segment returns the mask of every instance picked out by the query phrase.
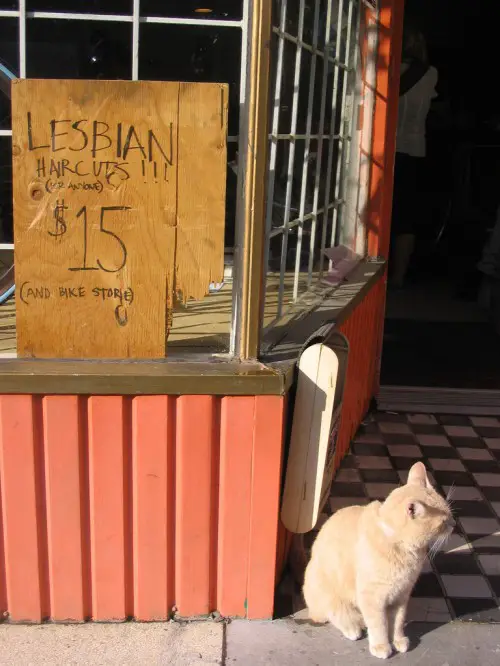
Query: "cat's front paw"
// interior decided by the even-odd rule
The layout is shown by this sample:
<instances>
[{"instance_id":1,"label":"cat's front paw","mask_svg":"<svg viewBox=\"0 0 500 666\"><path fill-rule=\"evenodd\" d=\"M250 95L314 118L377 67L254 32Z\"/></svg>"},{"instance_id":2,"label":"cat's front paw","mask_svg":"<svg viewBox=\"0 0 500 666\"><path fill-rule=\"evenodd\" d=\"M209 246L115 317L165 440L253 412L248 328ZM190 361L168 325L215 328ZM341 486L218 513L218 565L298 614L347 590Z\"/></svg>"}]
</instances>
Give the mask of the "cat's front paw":
<instances>
[{"instance_id":1,"label":"cat's front paw","mask_svg":"<svg viewBox=\"0 0 500 666\"><path fill-rule=\"evenodd\" d=\"M406 637L404 636L394 640L394 646L395 650L399 653L405 653L408 651L410 644L410 640Z\"/></svg>"},{"instance_id":2,"label":"cat's front paw","mask_svg":"<svg viewBox=\"0 0 500 666\"><path fill-rule=\"evenodd\" d=\"M361 638L363 634L362 629L358 628L351 628L347 630L345 630L342 632L345 638L352 641L357 641Z\"/></svg>"},{"instance_id":3,"label":"cat's front paw","mask_svg":"<svg viewBox=\"0 0 500 666\"><path fill-rule=\"evenodd\" d=\"M392 648L388 643L386 644L369 645L370 653L375 657L381 659L386 659L390 657L392 653Z\"/></svg>"}]
</instances>

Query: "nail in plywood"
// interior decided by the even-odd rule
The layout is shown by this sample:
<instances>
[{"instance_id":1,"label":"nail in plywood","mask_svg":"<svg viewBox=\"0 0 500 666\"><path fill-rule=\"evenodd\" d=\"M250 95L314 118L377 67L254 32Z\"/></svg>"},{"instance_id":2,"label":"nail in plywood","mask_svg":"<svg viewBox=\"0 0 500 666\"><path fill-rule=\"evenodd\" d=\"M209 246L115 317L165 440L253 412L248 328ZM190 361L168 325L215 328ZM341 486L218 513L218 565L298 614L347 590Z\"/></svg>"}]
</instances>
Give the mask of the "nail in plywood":
<instances>
[{"instance_id":1,"label":"nail in plywood","mask_svg":"<svg viewBox=\"0 0 500 666\"><path fill-rule=\"evenodd\" d=\"M172 304L206 295L210 282L222 279L224 235L227 115L227 85L215 84L159 82L21 80L13 85L13 138L17 343L19 356L75 358L157 358L165 355Z\"/></svg>"}]
</instances>

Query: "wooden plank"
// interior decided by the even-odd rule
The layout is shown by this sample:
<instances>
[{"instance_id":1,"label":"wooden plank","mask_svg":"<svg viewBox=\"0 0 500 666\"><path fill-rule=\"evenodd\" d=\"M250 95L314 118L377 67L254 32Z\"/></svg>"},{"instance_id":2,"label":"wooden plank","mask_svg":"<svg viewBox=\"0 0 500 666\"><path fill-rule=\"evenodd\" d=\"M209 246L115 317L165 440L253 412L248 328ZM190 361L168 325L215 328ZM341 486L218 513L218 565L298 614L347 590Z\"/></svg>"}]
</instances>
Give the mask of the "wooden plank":
<instances>
[{"instance_id":1,"label":"wooden plank","mask_svg":"<svg viewBox=\"0 0 500 666\"><path fill-rule=\"evenodd\" d=\"M217 508L214 504L213 490L218 486L217 471L215 463L215 447L218 447L218 424L215 418L215 396L182 396L177 399L176 485L176 537L175 542L176 580L175 591L176 605L180 615L184 617L207 614L214 609L211 598L216 565L213 555L213 546L216 542L214 532L214 524L217 520Z\"/></svg>"},{"instance_id":2,"label":"wooden plank","mask_svg":"<svg viewBox=\"0 0 500 666\"><path fill-rule=\"evenodd\" d=\"M223 266L224 211L227 86L220 84L191 84L184 86L174 82L19 80L13 86L14 217L17 296L17 346L19 356L75 358L163 358L171 313L167 308L175 301L204 296L212 279L220 279ZM180 139L185 166L180 164L177 148ZM179 190L177 177L182 165L182 182Z\"/></svg>"},{"instance_id":3,"label":"wooden plank","mask_svg":"<svg viewBox=\"0 0 500 666\"><path fill-rule=\"evenodd\" d=\"M13 86L14 201L16 282L19 286L17 304L18 355L45 357L162 357L165 351L166 284L172 282L175 251L176 169L169 166L177 164L176 145L178 83L167 83L164 87L146 83L108 82L24 80ZM154 178L154 164L161 177Z\"/></svg>"},{"instance_id":4,"label":"wooden plank","mask_svg":"<svg viewBox=\"0 0 500 666\"><path fill-rule=\"evenodd\" d=\"M174 467L175 437L174 433L175 401L167 396L143 396L133 399L133 433L132 438L133 454L133 494L134 582L134 618L143 621L156 621L168 619L174 603L174 586L173 573L175 501L174 494Z\"/></svg>"},{"instance_id":5,"label":"wooden plank","mask_svg":"<svg viewBox=\"0 0 500 666\"><path fill-rule=\"evenodd\" d=\"M286 472L281 511L281 519L287 529L294 531L299 520L301 504L304 498L304 478L306 473L309 447L309 435L311 430L319 425L313 421L313 419L319 364L321 354L319 345L313 345L309 350L309 363L304 364L304 353L301 359L302 365L299 361L296 398L294 405L292 429L291 433L289 455L286 467Z\"/></svg>"},{"instance_id":6,"label":"wooden plank","mask_svg":"<svg viewBox=\"0 0 500 666\"><path fill-rule=\"evenodd\" d=\"M91 558L93 620L101 621L124 620L132 612L127 603L130 592L128 588L129 580L128 562L131 545L128 541L131 525L127 524L126 504L129 500L130 489L126 477L126 458L129 454L125 448L124 397L94 397L89 398L89 470L90 502Z\"/></svg>"},{"instance_id":7,"label":"wooden plank","mask_svg":"<svg viewBox=\"0 0 500 666\"><path fill-rule=\"evenodd\" d=\"M224 397L222 401L221 416L221 434L219 508L217 596L217 608L223 616L234 617L245 617L246 611L250 515L251 507L252 458L255 411L255 397Z\"/></svg>"},{"instance_id":8,"label":"wooden plank","mask_svg":"<svg viewBox=\"0 0 500 666\"><path fill-rule=\"evenodd\" d=\"M193 298L197 300L205 297L210 282L221 282L223 275L224 234L225 220L225 179L221 180L220 174L226 172L227 156L225 137L228 108L228 91L226 87L188 83L181 83L179 92L178 149L178 195L176 293L183 295L183 301Z\"/></svg>"},{"instance_id":9,"label":"wooden plank","mask_svg":"<svg viewBox=\"0 0 500 666\"><path fill-rule=\"evenodd\" d=\"M214 363L210 361L193 363L185 361L157 363L129 363L62 361L51 361L0 359L0 374L1 390L7 393L106 395L190 395L239 395L282 394L286 391L285 372L256 363L242 364L238 362Z\"/></svg>"},{"instance_id":10,"label":"wooden plank","mask_svg":"<svg viewBox=\"0 0 500 666\"><path fill-rule=\"evenodd\" d=\"M288 459L281 514L281 519L288 530L295 533L306 533L313 529L318 519L326 466L336 387L338 379L339 362L336 353L324 344L319 343L311 346L302 353L300 360L289 455Z\"/></svg>"},{"instance_id":11,"label":"wooden plank","mask_svg":"<svg viewBox=\"0 0 500 666\"><path fill-rule=\"evenodd\" d=\"M40 622L45 614L44 591L44 558L39 536L44 528L37 486L37 458L35 438L36 419L32 396L11 396L1 395L0 400L0 467L2 499L7 595L9 616L12 621Z\"/></svg>"},{"instance_id":12,"label":"wooden plank","mask_svg":"<svg viewBox=\"0 0 500 666\"><path fill-rule=\"evenodd\" d=\"M250 26L249 71L248 77L247 94L249 114L248 119L248 133L246 151L239 158L244 160L244 197L243 208L244 222L241 317L238 355L244 359L255 358L259 355L262 318L262 302L263 298L262 275L268 268L264 264L265 221L267 174L267 158L269 142L269 103L273 0L257 0L251 4Z\"/></svg>"},{"instance_id":13,"label":"wooden plank","mask_svg":"<svg viewBox=\"0 0 500 666\"><path fill-rule=\"evenodd\" d=\"M43 399L45 469L48 545L49 577L51 605L51 619L58 621L83 621L90 609L85 609L84 582L83 544L82 533L82 502L86 496L82 488L82 476L80 466L80 445L79 400L77 396L48 396Z\"/></svg>"}]
</instances>

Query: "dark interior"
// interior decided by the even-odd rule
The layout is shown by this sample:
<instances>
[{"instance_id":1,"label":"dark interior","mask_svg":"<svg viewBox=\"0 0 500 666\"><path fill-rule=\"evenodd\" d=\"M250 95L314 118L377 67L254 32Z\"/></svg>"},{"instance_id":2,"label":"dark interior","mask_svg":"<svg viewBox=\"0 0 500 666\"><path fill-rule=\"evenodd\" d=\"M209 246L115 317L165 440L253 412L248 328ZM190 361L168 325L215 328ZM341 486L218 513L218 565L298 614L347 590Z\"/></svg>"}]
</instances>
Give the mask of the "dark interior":
<instances>
[{"instance_id":1,"label":"dark interior","mask_svg":"<svg viewBox=\"0 0 500 666\"><path fill-rule=\"evenodd\" d=\"M425 214L418 226L415 248L404 289L389 291L385 333L381 383L385 385L430 386L453 388L500 389L500 327L498 309L498 290L497 259L484 271L485 248L495 227L500 203L500 112L495 102L496 50L500 20L500 3L483 0L472 2L465 0L406 0L405 19L417 24L426 38L430 62L438 71L437 97L432 104L427 121L426 179L421 194L425 201Z\"/></svg>"}]
</instances>

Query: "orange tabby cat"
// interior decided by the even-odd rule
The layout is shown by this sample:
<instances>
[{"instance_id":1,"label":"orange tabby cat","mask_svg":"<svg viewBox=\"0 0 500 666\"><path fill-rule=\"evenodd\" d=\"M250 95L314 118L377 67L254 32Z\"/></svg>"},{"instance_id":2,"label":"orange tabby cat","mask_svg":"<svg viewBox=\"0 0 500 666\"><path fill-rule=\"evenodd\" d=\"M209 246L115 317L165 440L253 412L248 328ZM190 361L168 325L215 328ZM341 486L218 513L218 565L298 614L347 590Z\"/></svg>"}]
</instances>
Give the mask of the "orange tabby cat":
<instances>
[{"instance_id":1,"label":"orange tabby cat","mask_svg":"<svg viewBox=\"0 0 500 666\"><path fill-rule=\"evenodd\" d=\"M372 655L379 658L388 658L392 652L391 641L397 652L407 652L409 645L404 629L407 604L415 583L421 571L429 546L437 550L451 533L455 524L448 503L434 490L427 477L425 466L419 462L410 469L407 484L394 490L383 503L375 501L364 507L354 506L340 510L323 525L313 545L311 559L306 569L303 592L311 620L318 622L330 621L350 640L360 639L365 626L368 631L369 647Z\"/></svg>"}]
</instances>

